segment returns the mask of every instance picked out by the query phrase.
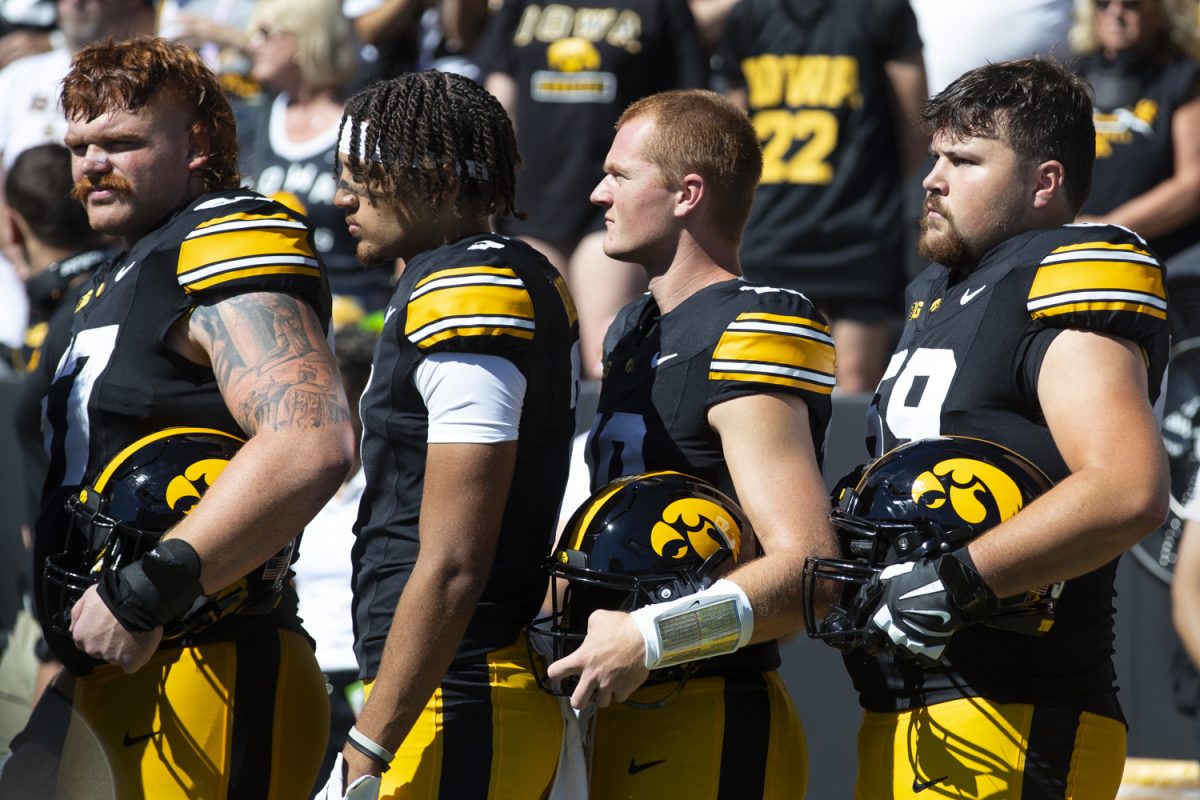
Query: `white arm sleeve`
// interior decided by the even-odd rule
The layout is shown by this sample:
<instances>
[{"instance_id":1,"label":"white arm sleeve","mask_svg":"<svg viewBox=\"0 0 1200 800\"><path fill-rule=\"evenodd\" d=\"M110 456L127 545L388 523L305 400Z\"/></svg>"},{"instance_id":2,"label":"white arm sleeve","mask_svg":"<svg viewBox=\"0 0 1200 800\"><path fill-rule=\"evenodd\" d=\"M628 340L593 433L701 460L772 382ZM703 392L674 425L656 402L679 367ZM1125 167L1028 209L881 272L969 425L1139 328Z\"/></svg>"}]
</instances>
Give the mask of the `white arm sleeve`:
<instances>
[{"instance_id":1,"label":"white arm sleeve","mask_svg":"<svg viewBox=\"0 0 1200 800\"><path fill-rule=\"evenodd\" d=\"M427 442L432 443L491 443L516 440L527 383L525 377L511 361L499 356L468 353L435 353L421 362L414 373L414 382L428 409L429 419Z\"/></svg>"}]
</instances>

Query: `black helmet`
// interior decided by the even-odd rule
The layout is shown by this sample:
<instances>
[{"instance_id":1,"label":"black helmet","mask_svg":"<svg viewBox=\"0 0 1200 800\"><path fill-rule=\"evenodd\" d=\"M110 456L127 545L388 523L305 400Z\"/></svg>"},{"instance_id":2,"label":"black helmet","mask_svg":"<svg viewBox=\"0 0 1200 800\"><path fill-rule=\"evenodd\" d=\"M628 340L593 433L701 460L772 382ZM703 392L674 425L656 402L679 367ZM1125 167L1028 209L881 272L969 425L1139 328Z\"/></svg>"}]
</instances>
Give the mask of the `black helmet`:
<instances>
[{"instance_id":1,"label":"black helmet","mask_svg":"<svg viewBox=\"0 0 1200 800\"><path fill-rule=\"evenodd\" d=\"M71 608L104 571L120 569L138 560L161 540L162 535L182 520L219 476L245 441L224 431L200 428L170 428L140 439L120 452L102 471L93 484L69 498L66 504L69 522L64 551L45 559L43 596L52 631L69 635ZM277 591L291 556L291 543L267 564L263 574L247 577L206 599L164 630L164 638L174 638L200 629L230 613L244 609L250 599L261 596L264 588ZM277 578L267 575L279 571Z\"/></svg>"},{"instance_id":2,"label":"black helmet","mask_svg":"<svg viewBox=\"0 0 1200 800\"><path fill-rule=\"evenodd\" d=\"M676 472L662 471L624 477L599 489L575 511L546 567L552 579L552 614L528 625L529 640L545 642L553 662L573 652L586 636L589 615L599 609L630 611L654 603L667 601L705 589L736 564L753 556L754 542L743 512L733 500L702 480ZM650 682L676 679L681 673L679 666L653 671ZM558 693L540 673L538 680L544 689ZM565 581L560 602L558 581Z\"/></svg>"},{"instance_id":3,"label":"black helmet","mask_svg":"<svg viewBox=\"0 0 1200 800\"><path fill-rule=\"evenodd\" d=\"M943 555L961 546L1017 513L1053 485L1047 476L1024 457L994 442L966 437L948 436L920 440L899 446L842 479L834 491L835 506L830 517L838 535L842 559L807 558L803 575L806 625L809 635L844 648L862 643L867 621L861 610L850 607L860 587L887 565ZM1061 583L1000 601L998 611L984 623L990 626L1032 634L1045 633L1053 624L1054 601L1061 590ZM819 624L812 609L819 580L842 584L841 599Z\"/></svg>"}]
</instances>

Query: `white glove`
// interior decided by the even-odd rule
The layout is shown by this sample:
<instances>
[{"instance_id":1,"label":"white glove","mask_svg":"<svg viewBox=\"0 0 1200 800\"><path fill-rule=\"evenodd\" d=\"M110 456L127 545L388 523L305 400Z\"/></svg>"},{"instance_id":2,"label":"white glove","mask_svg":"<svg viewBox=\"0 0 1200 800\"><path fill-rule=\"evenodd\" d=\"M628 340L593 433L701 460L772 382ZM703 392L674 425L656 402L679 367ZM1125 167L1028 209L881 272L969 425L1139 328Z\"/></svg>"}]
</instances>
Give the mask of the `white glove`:
<instances>
[{"instance_id":1,"label":"white glove","mask_svg":"<svg viewBox=\"0 0 1200 800\"><path fill-rule=\"evenodd\" d=\"M349 787L344 787L345 773L345 765L342 755L338 752L326 786L316 796L313 800L378 800L381 786L381 777L372 775L364 775L355 780Z\"/></svg>"}]
</instances>

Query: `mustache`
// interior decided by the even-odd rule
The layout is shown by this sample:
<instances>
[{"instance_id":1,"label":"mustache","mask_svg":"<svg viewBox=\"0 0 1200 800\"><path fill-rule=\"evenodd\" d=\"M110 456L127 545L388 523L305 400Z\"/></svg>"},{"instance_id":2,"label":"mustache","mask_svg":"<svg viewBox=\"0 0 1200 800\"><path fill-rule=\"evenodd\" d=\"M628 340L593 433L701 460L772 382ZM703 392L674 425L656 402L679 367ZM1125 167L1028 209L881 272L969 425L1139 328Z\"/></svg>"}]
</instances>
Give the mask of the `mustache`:
<instances>
[{"instance_id":1,"label":"mustache","mask_svg":"<svg viewBox=\"0 0 1200 800\"><path fill-rule=\"evenodd\" d=\"M91 192L99 190L111 190L120 194L129 195L132 191L132 186L121 176L110 174L102 177L97 181L93 181L87 178L82 178L75 183L70 193L70 198L83 202Z\"/></svg>"},{"instance_id":2,"label":"mustache","mask_svg":"<svg viewBox=\"0 0 1200 800\"><path fill-rule=\"evenodd\" d=\"M932 211L937 213L949 221L952 221L950 213L942 206L939 196L930 194L926 194L924 205L926 212Z\"/></svg>"}]
</instances>

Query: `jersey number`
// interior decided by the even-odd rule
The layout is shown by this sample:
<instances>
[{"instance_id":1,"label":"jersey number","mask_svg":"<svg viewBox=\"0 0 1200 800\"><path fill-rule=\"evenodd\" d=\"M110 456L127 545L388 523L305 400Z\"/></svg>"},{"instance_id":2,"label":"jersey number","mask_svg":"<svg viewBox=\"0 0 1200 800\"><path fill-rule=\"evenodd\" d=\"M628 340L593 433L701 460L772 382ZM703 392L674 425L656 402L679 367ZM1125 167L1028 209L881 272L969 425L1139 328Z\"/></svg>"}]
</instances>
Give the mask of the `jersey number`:
<instances>
[{"instance_id":1,"label":"jersey number","mask_svg":"<svg viewBox=\"0 0 1200 800\"><path fill-rule=\"evenodd\" d=\"M114 350L119 326L111 325L81 331L77 333L59 363L50 393L57 394L69 387L65 411L66 429L64 448L65 469L62 483L74 485L82 482L88 459L90 430L88 406L95 383L107 366Z\"/></svg>"},{"instance_id":2,"label":"jersey number","mask_svg":"<svg viewBox=\"0 0 1200 800\"><path fill-rule=\"evenodd\" d=\"M919 348L910 355L908 350L899 351L892 357L882 382L895 379L884 413L886 425L896 439L907 441L939 436L942 408L952 383L957 367L953 351L949 349Z\"/></svg>"},{"instance_id":3,"label":"jersey number","mask_svg":"<svg viewBox=\"0 0 1200 800\"><path fill-rule=\"evenodd\" d=\"M838 136L838 119L832 112L821 110L804 110L793 112L782 110L766 110L754 114L753 121L759 138L763 143L764 162L761 184L785 183L825 185L833 181L834 167L826 160L836 147ZM794 154L788 157L797 141L801 144Z\"/></svg>"},{"instance_id":4,"label":"jersey number","mask_svg":"<svg viewBox=\"0 0 1200 800\"><path fill-rule=\"evenodd\" d=\"M646 429L644 418L638 414L617 412L610 415L598 415L589 435L586 456L593 490L621 477L646 471L643 451Z\"/></svg>"}]
</instances>

